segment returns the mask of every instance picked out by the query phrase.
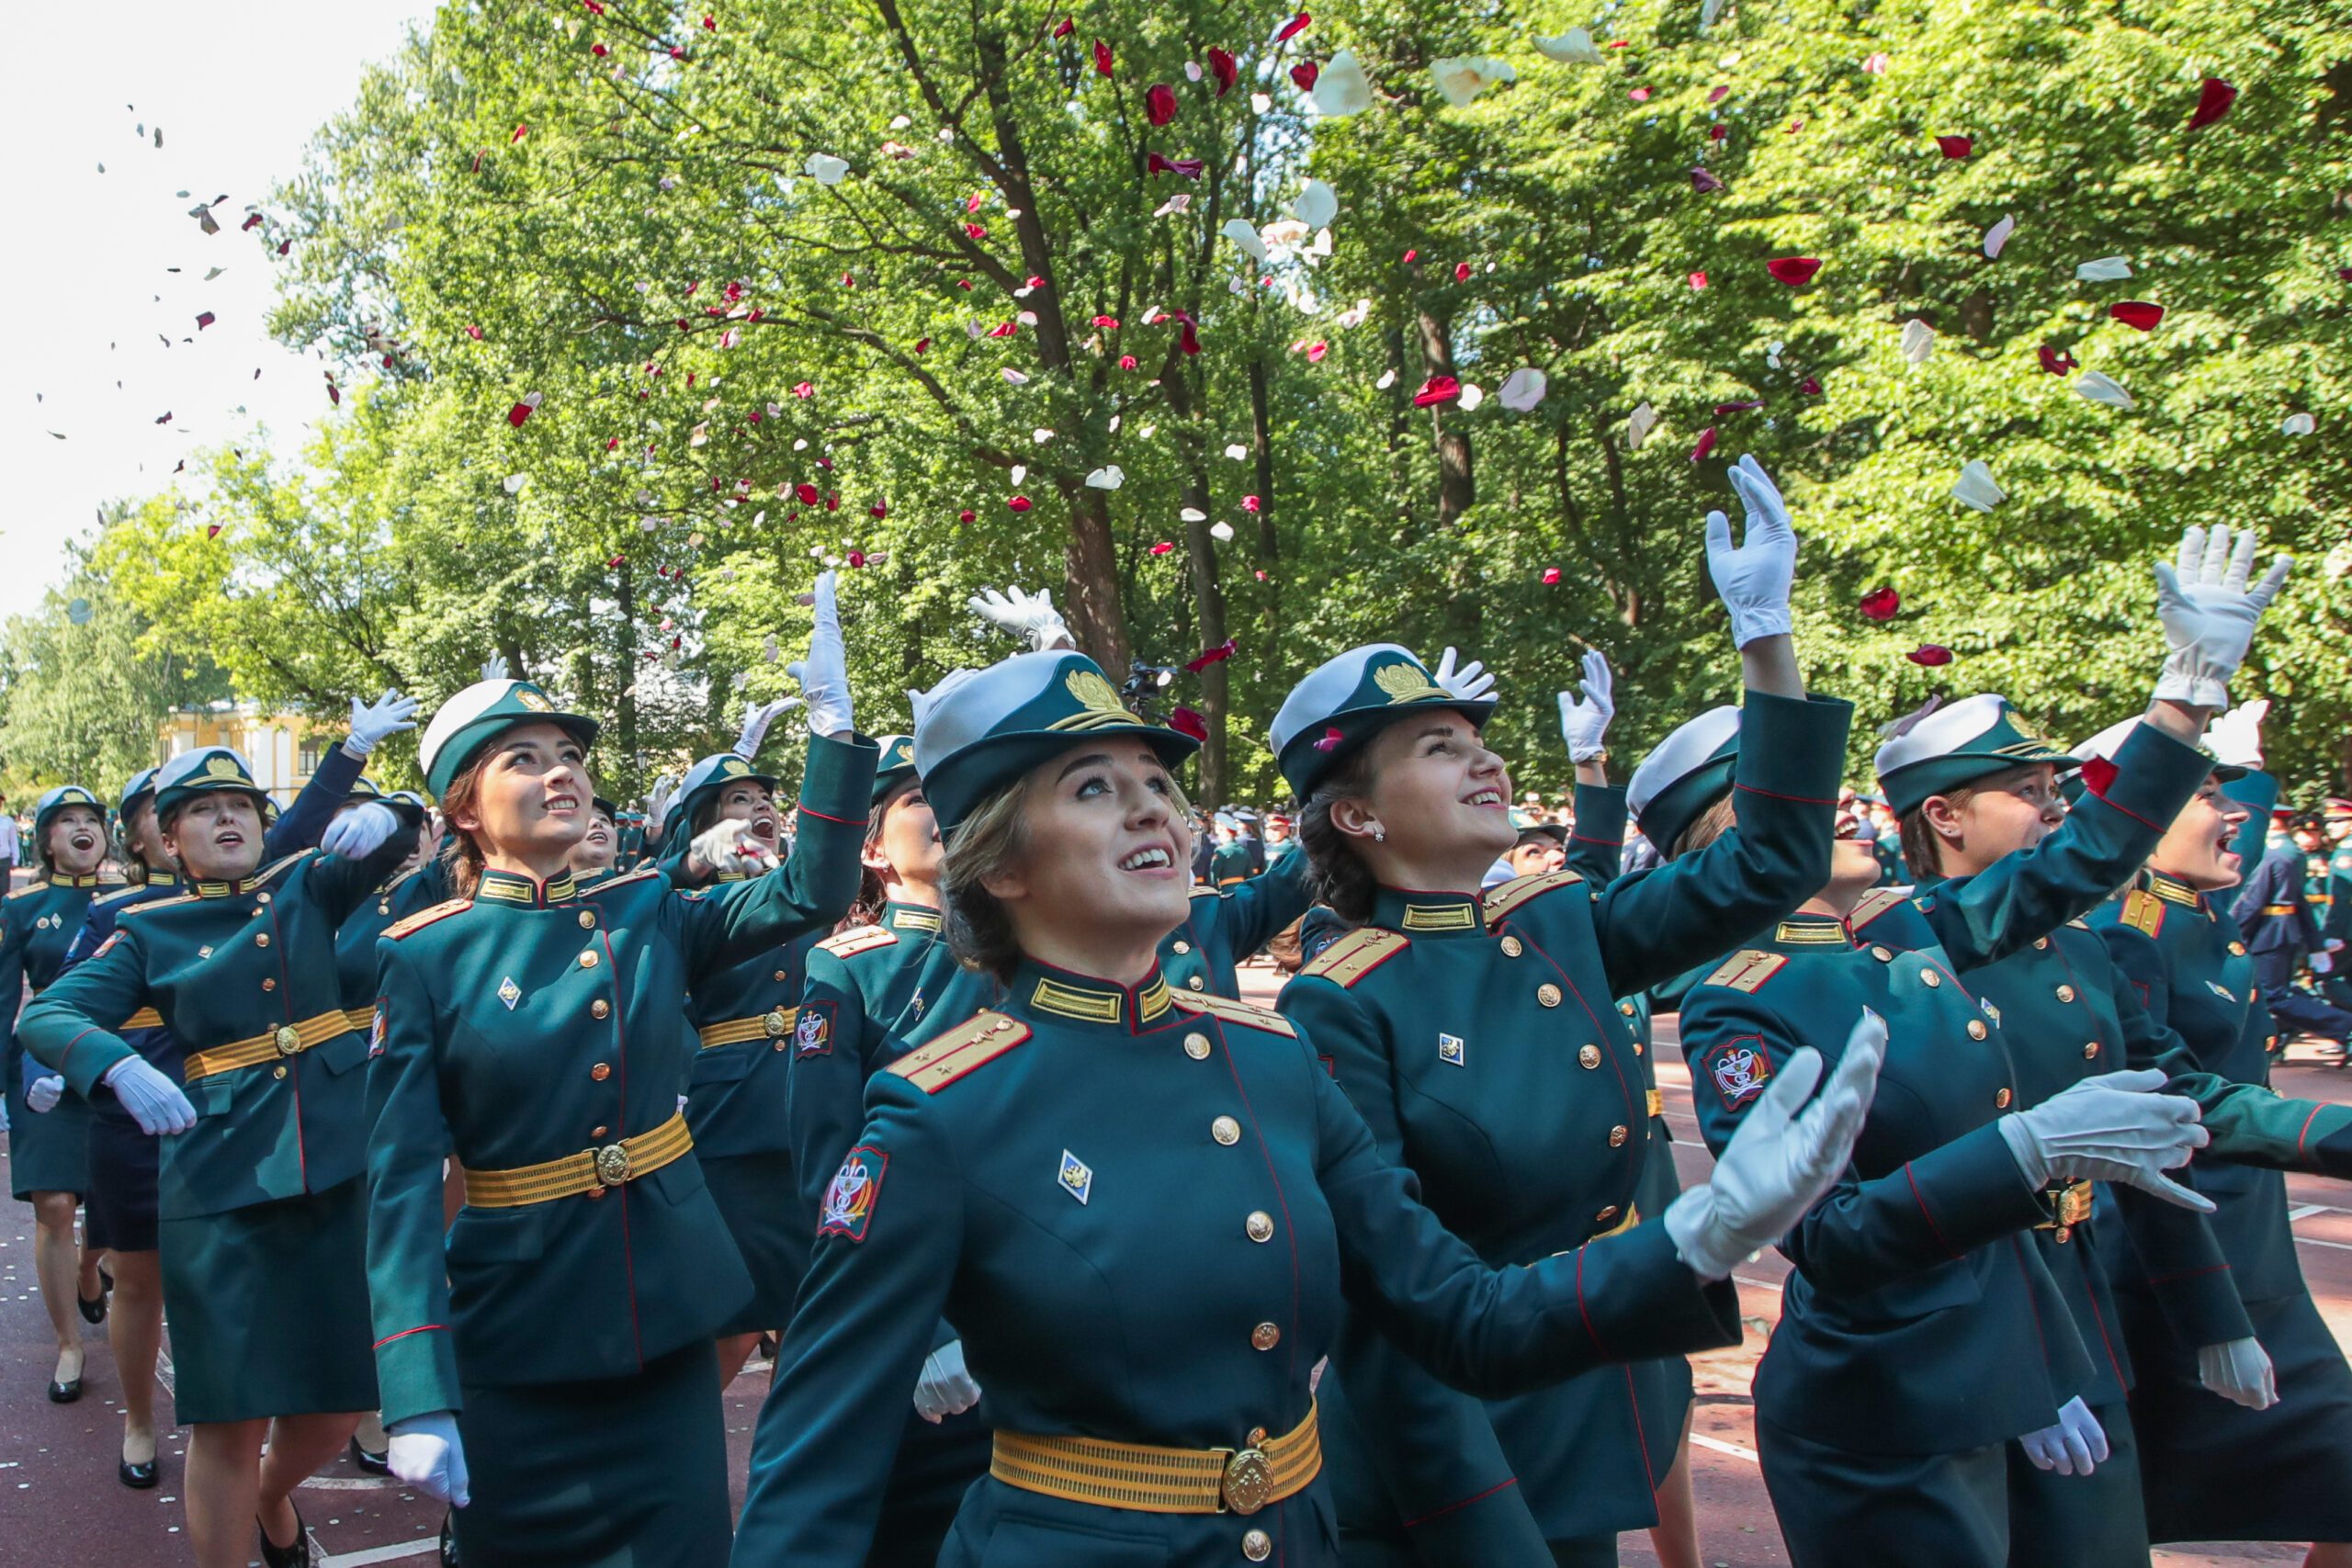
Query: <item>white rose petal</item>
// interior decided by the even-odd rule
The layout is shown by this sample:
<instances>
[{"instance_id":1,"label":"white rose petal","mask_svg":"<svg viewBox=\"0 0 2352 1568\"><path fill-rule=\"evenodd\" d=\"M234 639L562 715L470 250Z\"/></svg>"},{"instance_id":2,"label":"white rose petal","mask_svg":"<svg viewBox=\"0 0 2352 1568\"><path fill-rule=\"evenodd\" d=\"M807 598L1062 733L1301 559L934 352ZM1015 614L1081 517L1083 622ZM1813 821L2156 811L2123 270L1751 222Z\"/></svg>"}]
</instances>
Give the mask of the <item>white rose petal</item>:
<instances>
[{"instance_id":1,"label":"white rose petal","mask_svg":"<svg viewBox=\"0 0 2352 1568\"><path fill-rule=\"evenodd\" d=\"M1085 480L1086 486L1106 491L1116 491L1123 485L1125 477L1122 469L1116 465L1106 465L1089 473Z\"/></svg>"},{"instance_id":2,"label":"white rose petal","mask_svg":"<svg viewBox=\"0 0 2352 1568\"><path fill-rule=\"evenodd\" d=\"M1571 28L1563 34L1554 38L1535 37L1533 43L1538 51L1549 59L1563 63L1605 63L1605 57L1594 42L1588 30L1581 28Z\"/></svg>"},{"instance_id":3,"label":"white rose petal","mask_svg":"<svg viewBox=\"0 0 2352 1568\"><path fill-rule=\"evenodd\" d=\"M1345 117L1371 107L1374 97L1367 76L1353 50L1340 50L1322 68L1314 89L1308 95L1309 101L1319 115L1329 118ZM1253 96L1253 107L1262 115L1270 105L1261 106L1262 95Z\"/></svg>"},{"instance_id":4,"label":"white rose petal","mask_svg":"<svg viewBox=\"0 0 2352 1568\"><path fill-rule=\"evenodd\" d=\"M1384 371L1375 383L1376 389L1385 390L1394 385L1397 378L1396 372L1392 369Z\"/></svg>"},{"instance_id":5,"label":"white rose petal","mask_svg":"<svg viewBox=\"0 0 2352 1568\"><path fill-rule=\"evenodd\" d=\"M1234 243L1261 265L1268 261L1268 251L1256 228L1246 220L1238 218L1227 220L1219 231Z\"/></svg>"},{"instance_id":6,"label":"white rose petal","mask_svg":"<svg viewBox=\"0 0 2352 1568\"><path fill-rule=\"evenodd\" d=\"M1041 427L1033 429L1033 443L1042 446L1055 439L1056 433L1050 429Z\"/></svg>"},{"instance_id":7,"label":"white rose petal","mask_svg":"<svg viewBox=\"0 0 2352 1568\"><path fill-rule=\"evenodd\" d=\"M527 476L520 471L505 477L503 482L505 492L511 495L518 493L523 490L527 482Z\"/></svg>"},{"instance_id":8,"label":"white rose petal","mask_svg":"<svg viewBox=\"0 0 2352 1568\"><path fill-rule=\"evenodd\" d=\"M1207 515L1205 512L1191 507L1184 507L1180 512L1180 518L1188 523L1204 521Z\"/></svg>"},{"instance_id":9,"label":"white rose petal","mask_svg":"<svg viewBox=\"0 0 2352 1568\"><path fill-rule=\"evenodd\" d=\"M1515 81L1515 70L1507 62L1494 58L1483 57L1445 57L1433 62L1430 70L1442 95L1454 107L1466 107L1488 85Z\"/></svg>"},{"instance_id":10,"label":"white rose petal","mask_svg":"<svg viewBox=\"0 0 2352 1568\"><path fill-rule=\"evenodd\" d=\"M1017 487L1024 481L1027 470L1024 465L1015 465L1010 471L1010 480L1011 484Z\"/></svg>"},{"instance_id":11,"label":"white rose petal","mask_svg":"<svg viewBox=\"0 0 2352 1568\"><path fill-rule=\"evenodd\" d=\"M1229 542L1234 536L1235 531L1229 523L1220 521L1212 525L1209 531L1214 538L1220 542Z\"/></svg>"},{"instance_id":12,"label":"white rose petal","mask_svg":"<svg viewBox=\"0 0 2352 1568\"><path fill-rule=\"evenodd\" d=\"M1025 374L1011 367L1005 367L1001 370L1001 378L1010 385L1018 387L1026 384L1029 378Z\"/></svg>"},{"instance_id":13,"label":"white rose petal","mask_svg":"<svg viewBox=\"0 0 2352 1568\"><path fill-rule=\"evenodd\" d=\"M1270 112L1272 106L1271 96L1262 92L1256 92L1251 95L1250 101L1253 113L1262 116Z\"/></svg>"},{"instance_id":14,"label":"white rose petal","mask_svg":"<svg viewBox=\"0 0 2352 1568\"><path fill-rule=\"evenodd\" d=\"M804 164L805 172L821 186L830 186L838 185L849 171L850 165L846 160L828 153L817 152L809 154Z\"/></svg>"},{"instance_id":15,"label":"white rose petal","mask_svg":"<svg viewBox=\"0 0 2352 1568\"><path fill-rule=\"evenodd\" d=\"M1982 243L1984 254L1989 259L1997 259L2015 229L2016 221L2013 215L2005 215L1984 231Z\"/></svg>"},{"instance_id":16,"label":"white rose petal","mask_svg":"<svg viewBox=\"0 0 2352 1568\"><path fill-rule=\"evenodd\" d=\"M2308 412L2297 412L2287 417L2281 426L2282 434L2292 436L2300 436L2314 434L2316 427L2315 416Z\"/></svg>"},{"instance_id":17,"label":"white rose petal","mask_svg":"<svg viewBox=\"0 0 2352 1568\"><path fill-rule=\"evenodd\" d=\"M1334 220L1338 212L1336 191L1326 182L1311 178L1306 181L1291 209L1295 216L1310 230L1325 228Z\"/></svg>"},{"instance_id":18,"label":"white rose petal","mask_svg":"<svg viewBox=\"0 0 2352 1568\"><path fill-rule=\"evenodd\" d=\"M1203 79L1203 70L1198 62L1188 61L1183 68L1188 81L1197 83Z\"/></svg>"},{"instance_id":19,"label":"white rose petal","mask_svg":"<svg viewBox=\"0 0 2352 1568\"><path fill-rule=\"evenodd\" d=\"M1506 408L1518 412L1529 412L1543 400L1548 391L1548 378L1543 370L1532 367L1522 367L1514 371L1507 378L1498 390L1498 397Z\"/></svg>"},{"instance_id":20,"label":"white rose petal","mask_svg":"<svg viewBox=\"0 0 2352 1568\"><path fill-rule=\"evenodd\" d=\"M1241 444L1236 443L1227 445L1223 453L1228 459L1238 461L1246 459L1249 455L1249 448Z\"/></svg>"},{"instance_id":21,"label":"white rose petal","mask_svg":"<svg viewBox=\"0 0 2352 1568\"><path fill-rule=\"evenodd\" d=\"M1907 363L1914 365L1921 364L1934 353L1937 333L1924 321L1915 318L1905 323L1903 329L1900 348L1901 355Z\"/></svg>"},{"instance_id":22,"label":"white rose petal","mask_svg":"<svg viewBox=\"0 0 2352 1568\"><path fill-rule=\"evenodd\" d=\"M2109 377L2096 371L2086 371L2075 384L2075 389L2083 397L2093 401L2126 410L2136 407L2134 400L2126 389Z\"/></svg>"},{"instance_id":23,"label":"white rose petal","mask_svg":"<svg viewBox=\"0 0 2352 1568\"><path fill-rule=\"evenodd\" d=\"M1627 425L1627 447L1629 451L1638 451L1658 422L1658 416L1652 404L1645 400L1636 407L1629 416Z\"/></svg>"},{"instance_id":24,"label":"white rose petal","mask_svg":"<svg viewBox=\"0 0 2352 1568\"><path fill-rule=\"evenodd\" d=\"M1964 465L1950 493L1963 504L1987 513L2007 497L2007 493L1994 479L1988 466L1981 460L1972 460Z\"/></svg>"},{"instance_id":25,"label":"white rose petal","mask_svg":"<svg viewBox=\"0 0 2352 1568\"><path fill-rule=\"evenodd\" d=\"M2087 282L2117 281L2130 278L2133 274L2126 258L2119 255L2092 260L2079 265L2075 272L2078 280Z\"/></svg>"},{"instance_id":26,"label":"white rose petal","mask_svg":"<svg viewBox=\"0 0 2352 1568\"><path fill-rule=\"evenodd\" d=\"M1461 383L1459 390L1458 406L1465 412L1474 411L1482 404L1485 395L1483 389L1475 383Z\"/></svg>"}]
</instances>

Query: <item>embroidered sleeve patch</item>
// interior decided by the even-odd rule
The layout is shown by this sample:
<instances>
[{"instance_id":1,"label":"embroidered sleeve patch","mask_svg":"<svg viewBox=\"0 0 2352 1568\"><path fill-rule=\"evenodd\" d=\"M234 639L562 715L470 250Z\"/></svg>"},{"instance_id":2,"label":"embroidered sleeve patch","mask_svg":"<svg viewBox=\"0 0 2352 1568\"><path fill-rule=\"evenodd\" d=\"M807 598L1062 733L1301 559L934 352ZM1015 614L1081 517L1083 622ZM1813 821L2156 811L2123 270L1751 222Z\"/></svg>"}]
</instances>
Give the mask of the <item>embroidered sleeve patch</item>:
<instances>
[{"instance_id":1,"label":"embroidered sleeve patch","mask_svg":"<svg viewBox=\"0 0 2352 1568\"><path fill-rule=\"evenodd\" d=\"M368 1057L372 1059L384 1054L388 1015L385 999L379 998L373 1014L370 1030Z\"/></svg>"},{"instance_id":2,"label":"embroidered sleeve patch","mask_svg":"<svg viewBox=\"0 0 2352 1568\"><path fill-rule=\"evenodd\" d=\"M795 1057L805 1057L831 1054L833 1043L833 1022L838 1002L802 1003L798 1010L794 1031Z\"/></svg>"},{"instance_id":3,"label":"embroidered sleeve patch","mask_svg":"<svg viewBox=\"0 0 2352 1568\"><path fill-rule=\"evenodd\" d=\"M888 1165L887 1152L863 1145L851 1150L842 1168L829 1186L822 1203L817 1236L841 1235L854 1243L865 1240L875 1203Z\"/></svg>"},{"instance_id":4,"label":"embroidered sleeve patch","mask_svg":"<svg viewBox=\"0 0 2352 1568\"><path fill-rule=\"evenodd\" d=\"M1711 1051L1706 1061L1709 1078L1727 1110L1736 1110L1761 1093L1773 1069L1760 1036L1750 1035L1733 1039Z\"/></svg>"}]
</instances>

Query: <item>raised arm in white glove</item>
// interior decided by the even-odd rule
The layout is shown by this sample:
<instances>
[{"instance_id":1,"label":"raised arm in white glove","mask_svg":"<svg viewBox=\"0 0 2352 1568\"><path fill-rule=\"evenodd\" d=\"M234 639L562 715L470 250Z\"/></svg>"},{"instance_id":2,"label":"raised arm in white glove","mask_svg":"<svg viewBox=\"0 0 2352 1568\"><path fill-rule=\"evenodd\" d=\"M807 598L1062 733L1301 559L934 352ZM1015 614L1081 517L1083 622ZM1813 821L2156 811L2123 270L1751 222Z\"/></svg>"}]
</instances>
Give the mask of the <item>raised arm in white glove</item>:
<instances>
[{"instance_id":1,"label":"raised arm in white glove","mask_svg":"<svg viewBox=\"0 0 2352 1568\"><path fill-rule=\"evenodd\" d=\"M1996 1121L2030 1186L2041 1188L2054 1180L2098 1179L2125 1182L2175 1204L2207 1213L2215 1212L2211 1201L2161 1174L2188 1163L2195 1151L2210 1142L2196 1102L2182 1095L2161 1093L2166 1075L2155 1069L2116 1071L2081 1080L2031 1109L2007 1114Z\"/></svg>"},{"instance_id":2,"label":"raised arm in white glove","mask_svg":"<svg viewBox=\"0 0 2352 1568\"><path fill-rule=\"evenodd\" d=\"M1735 644L1743 649L1758 638L1792 632L1791 601L1798 542L1780 491L1752 455L1745 455L1729 470L1730 481L1744 508L1744 541L1735 548L1726 515L1713 510L1706 516L1705 540L1709 573L1730 615Z\"/></svg>"},{"instance_id":3,"label":"raised arm in white glove","mask_svg":"<svg viewBox=\"0 0 2352 1568\"><path fill-rule=\"evenodd\" d=\"M355 698L350 705L350 732L343 746L354 757L366 758L383 739L396 732L413 728L413 715L419 705L416 698L401 696L397 690L388 690L373 704L363 704Z\"/></svg>"},{"instance_id":4,"label":"raised arm in white glove","mask_svg":"<svg viewBox=\"0 0 2352 1568\"><path fill-rule=\"evenodd\" d=\"M690 840L687 870L691 876L703 877L735 872L750 874L764 870L773 863L768 851L745 822L731 819L719 821Z\"/></svg>"},{"instance_id":5,"label":"raised arm in white glove","mask_svg":"<svg viewBox=\"0 0 2352 1568\"><path fill-rule=\"evenodd\" d=\"M399 1481L436 1500L462 1509L469 1504L469 1478L455 1414L439 1410L390 1424L387 1460L391 1472Z\"/></svg>"},{"instance_id":6,"label":"raised arm in white glove","mask_svg":"<svg viewBox=\"0 0 2352 1568\"><path fill-rule=\"evenodd\" d=\"M1014 586L1003 592L989 589L967 599L967 604L980 618L1025 640L1034 652L1077 647L1062 615L1053 605L1048 589L1031 594Z\"/></svg>"},{"instance_id":7,"label":"raised arm in white glove","mask_svg":"<svg viewBox=\"0 0 2352 1568\"><path fill-rule=\"evenodd\" d=\"M1463 701L1479 701L1489 697L1497 682L1494 676L1486 672L1482 662L1475 660L1456 670L1457 652L1453 647L1443 649L1438 666L1432 673L1434 683L1453 696Z\"/></svg>"},{"instance_id":8,"label":"raised arm in white glove","mask_svg":"<svg viewBox=\"0 0 2352 1568\"><path fill-rule=\"evenodd\" d=\"M62 1097L64 1087L64 1080L62 1075L51 1074L36 1078L27 1087L26 1102L33 1111L44 1113L53 1110Z\"/></svg>"},{"instance_id":9,"label":"raised arm in white glove","mask_svg":"<svg viewBox=\"0 0 2352 1568\"><path fill-rule=\"evenodd\" d=\"M382 803L369 801L339 815L329 823L319 840L322 854L349 860L363 860L388 840L400 825L397 814Z\"/></svg>"},{"instance_id":10,"label":"raised arm in white glove","mask_svg":"<svg viewBox=\"0 0 2352 1568\"><path fill-rule=\"evenodd\" d=\"M649 790L647 807L649 831L657 830L665 820L675 797L681 781L677 774L666 772L658 775Z\"/></svg>"},{"instance_id":11,"label":"raised arm in white glove","mask_svg":"<svg viewBox=\"0 0 2352 1568\"><path fill-rule=\"evenodd\" d=\"M1849 1033L1841 1061L1818 1097L1805 1104L1823 1075L1821 1053L1808 1046L1794 1052L1742 1122L1704 1184L1687 1190L1669 1205L1663 1217L1680 1259L1704 1280L1722 1280L1749 1255L1778 1242L1836 1181L1847 1167L1871 1101L1887 1035L1883 1019L1867 1010Z\"/></svg>"},{"instance_id":12,"label":"raised arm in white glove","mask_svg":"<svg viewBox=\"0 0 2352 1568\"><path fill-rule=\"evenodd\" d=\"M2019 1441L2030 1461L2038 1468L2066 1475L2088 1475L2109 1457L2109 1446L2102 1427L2080 1397L2075 1397L2061 1408L2056 1425L2021 1436Z\"/></svg>"},{"instance_id":13,"label":"raised arm in white glove","mask_svg":"<svg viewBox=\"0 0 2352 1568\"><path fill-rule=\"evenodd\" d=\"M2264 765L2260 729L2271 705L2267 697L2238 705L2211 723L2204 736L2205 745L2218 761L2225 764L2258 770Z\"/></svg>"},{"instance_id":14,"label":"raised arm in white glove","mask_svg":"<svg viewBox=\"0 0 2352 1568\"><path fill-rule=\"evenodd\" d=\"M1614 714L1612 672L1605 657L1599 650L1589 650L1582 659L1582 699L1566 691L1557 694L1561 730L1573 762L1582 763L1600 760L1606 754L1605 735Z\"/></svg>"},{"instance_id":15,"label":"raised arm in white glove","mask_svg":"<svg viewBox=\"0 0 2352 1568\"><path fill-rule=\"evenodd\" d=\"M509 678L510 668L507 660L503 653L493 653L481 665L480 677L484 682Z\"/></svg>"},{"instance_id":16,"label":"raised arm in white glove","mask_svg":"<svg viewBox=\"0 0 2352 1568\"><path fill-rule=\"evenodd\" d=\"M956 1339L932 1353L926 1359L914 1393L914 1404L918 1414L932 1424L939 1424L944 1416L960 1414L976 1405L982 1392L967 1372L961 1341Z\"/></svg>"},{"instance_id":17,"label":"raised arm in white glove","mask_svg":"<svg viewBox=\"0 0 2352 1568\"><path fill-rule=\"evenodd\" d=\"M2278 555L2262 580L2248 586L2257 542L2250 531L2238 531L2233 550L2232 529L2219 525L2209 533L2195 525L2185 530L2175 564L2157 563L2158 609L2169 648L2154 696L2221 712L2229 706L2227 684L2245 659L2256 624L2288 576L2292 558Z\"/></svg>"},{"instance_id":18,"label":"raised arm in white glove","mask_svg":"<svg viewBox=\"0 0 2352 1568\"><path fill-rule=\"evenodd\" d=\"M854 730L852 702L837 604L837 574L830 570L819 575L814 589L815 623L807 659L787 664L787 671L800 685L807 704L809 728L817 735L841 738Z\"/></svg>"},{"instance_id":19,"label":"raised arm in white glove","mask_svg":"<svg viewBox=\"0 0 2352 1568\"><path fill-rule=\"evenodd\" d=\"M769 728L775 717L803 705L803 699L797 696L783 696L764 705L753 705L747 708L743 724L733 749L736 754L748 759L755 758L763 744Z\"/></svg>"},{"instance_id":20,"label":"raised arm in white glove","mask_svg":"<svg viewBox=\"0 0 2352 1568\"><path fill-rule=\"evenodd\" d=\"M132 1055L118 1063L104 1075L101 1081L111 1089L145 1134L152 1136L184 1133L194 1127L198 1119L196 1111L179 1085L140 1056Z\"/></svg>"},{"instance_id":21,"label":"raised arm in white glove","mask_svg":"<svg viewBox=\"0 0 2352 1568\"><path fill-rule=\"evenodd\" d=\"M2199 1347L2197 1352L2199 1382L2207 1390L2236 1404L2257 1412L2279 1402L2275 1373L2271 1360L2256 1338L2249 1337Z\"/></svg>"}]
</instances>

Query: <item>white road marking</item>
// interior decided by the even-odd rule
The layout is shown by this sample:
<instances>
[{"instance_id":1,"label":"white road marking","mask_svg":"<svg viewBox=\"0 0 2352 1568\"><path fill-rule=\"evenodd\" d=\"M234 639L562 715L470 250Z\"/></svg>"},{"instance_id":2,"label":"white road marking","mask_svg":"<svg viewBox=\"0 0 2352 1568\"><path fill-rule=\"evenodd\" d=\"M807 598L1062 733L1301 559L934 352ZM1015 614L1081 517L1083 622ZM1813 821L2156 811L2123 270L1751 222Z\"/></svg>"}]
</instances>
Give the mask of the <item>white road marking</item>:
<instances>
[{"instance_id":1,"label":"white road marking","mask_svg":"<svg viewBox=\"0 0 2352 1568\"><path fill-rule=\"evenodd\" d=\"M2330 1205L2314 1203L2306 1203L2290 1210L2288 1217L2290 1224L2319 1213L2345 1212Z\"/></svg>"},{"instance_id":2,"label":"white road marking","mask_svg":"<svg viewBox=\"0 0 2352 1568\"><path fill-rule=\"evenodd\" d=\"M300 1483L300 1489L344 1492L396 1489L402 1484L396 1478L373 1476L347 1477L315 1475Z\"/></svg>"},{"instance_id":3,"label":"white road marking","mask_svg":"<svg viewBox=\"0 0 2352 1568\"><path fill-rule=\"evenodd\" d=\"M345 1554L325 1556L317 1559L316 1568L373 1568L377 1565L401 1562L417 1557L438 1558L438 1536L402 1543L398 1543L367 1549Z\"/></svg>"},{"instance_id":4,"label":"white road marking","mask_svg":"<svg viewBox=\"0 0 2352 1568\"><path fill-rule=\"evenodd\" d=\"M1752 1462L1759 1462L1759 1456L1755 1450L1694 1431L1690 1437L1692 1444ZM330 1560L321 1568L334 1568L337 1560Z\"/></svg>"}]
</instances>

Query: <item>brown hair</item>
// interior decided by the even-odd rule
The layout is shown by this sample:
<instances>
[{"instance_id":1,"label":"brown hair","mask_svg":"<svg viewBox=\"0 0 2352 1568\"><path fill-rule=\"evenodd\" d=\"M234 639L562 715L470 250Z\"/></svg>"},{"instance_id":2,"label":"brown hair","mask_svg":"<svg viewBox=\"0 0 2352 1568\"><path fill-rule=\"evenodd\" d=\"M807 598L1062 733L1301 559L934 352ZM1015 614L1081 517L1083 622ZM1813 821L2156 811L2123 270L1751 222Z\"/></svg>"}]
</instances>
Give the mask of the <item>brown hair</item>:
<instances>
[{"instance_id":1,"label":"brown hair","mask_svg":"<svg viewBox=\"0 0 2352 1568\"><path fill-rule=\"evenodd\" d=\"M911 789L921 788L919 780L910 774L891 786L869 812L866 829L861 847L861 880L858 894L853 902L845 922L850 927L878 922L888 899L884 877L864 860L880 854L882 830L889 807Z\"/></svg>"},{"instance_id":2,"label":"brown hair","mask_svg":"<svg viewBox=\"0 0 2352 1568\"><path fill-rule=\"evenodd\" d=\"M1941 877L1941 840L1926 816L1924 801L1899 816L1900 848L1905 864L1914 882ZM1939 793L1954 811L1965 807L1977 793L1992 782L1989 778Z\"/></svg>"},{"instance_id":3,"label":"brown hair","mask_svg":"<svg viewBox=\"0 0 2352 1568\"><path fill-rule=\"evenodd\" d=\"M1705 849L1737 824L1734 792L1727 792L1701 812L1683 830L1665 852L1668 861Z\"/></svg>"},{"instance_id":4,"label":"brown hair","mask_svg":"<svg viewBox=\"0 0 2352 1568\"><path fill-rule=\"evenodd\" d=\"M473 812L479 807L481 770L491 752L487 749L458 773L441 795L440 805L447 838L438 855L444 863L446 883L453 897L473 898L487 863L484 851L469 831L458 826L456 818L460 812Z\"/></svg>"},{"instance_id":5,"label":"brown hair","mask_svg":"<svg viewBox=\"0 0 2352 1568\"><path fill-rule=\"evenodd\" d=\"M1304 804L1298 820L1298 840L1308 857L1310 890L1316 901L1327 905L1353 926L1371 919L1377 886L1376 878L1348 837L1331 820L1332 808L1340 799L1364 795L1372 785L1374 773L1368 747L1360 747L1343 760L1316 785Z\"/></svg>"}]
</instances>

